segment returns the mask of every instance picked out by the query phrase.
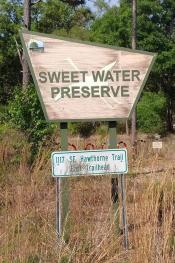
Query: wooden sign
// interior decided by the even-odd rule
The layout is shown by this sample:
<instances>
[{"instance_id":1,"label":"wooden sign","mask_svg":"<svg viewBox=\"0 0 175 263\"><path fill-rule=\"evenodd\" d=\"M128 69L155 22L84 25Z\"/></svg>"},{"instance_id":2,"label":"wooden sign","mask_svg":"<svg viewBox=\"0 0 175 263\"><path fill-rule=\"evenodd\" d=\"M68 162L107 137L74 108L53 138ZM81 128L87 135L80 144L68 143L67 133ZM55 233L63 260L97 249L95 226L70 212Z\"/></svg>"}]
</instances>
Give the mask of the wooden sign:
<instances>
[{"instance_id":1,"label":"wooden sign","mask_svg":"<svg viewBox=\"0 0 175 263\"><path fill-rule=\"evenodd\" d=\"M69 151L53 152L51 157L52 163L52 175L55 177L85 176L96 175L122 174L127 173L128 169L127 150L125 149L112 149L108 150L97 150L89 151L91 150L79 151Z\"/></svg>"},{"instance_id":2,"label":"wooden sign","mask_svg":"<svg viewBox=\"0 0 175 263\"><path fill-rule=\"evenodd\" d=\"M92 43L80 42L44 34L26 31L22 31L20 34L23 46L44 112L47 120L52 121L77 121L84 120L88 121L95 120L107 120L128 119L131 115L133 109L139 98L141 92L145 84L156 56L155 54L151 53L103 45L99 45Z\"/></svg>"}]
</instances>

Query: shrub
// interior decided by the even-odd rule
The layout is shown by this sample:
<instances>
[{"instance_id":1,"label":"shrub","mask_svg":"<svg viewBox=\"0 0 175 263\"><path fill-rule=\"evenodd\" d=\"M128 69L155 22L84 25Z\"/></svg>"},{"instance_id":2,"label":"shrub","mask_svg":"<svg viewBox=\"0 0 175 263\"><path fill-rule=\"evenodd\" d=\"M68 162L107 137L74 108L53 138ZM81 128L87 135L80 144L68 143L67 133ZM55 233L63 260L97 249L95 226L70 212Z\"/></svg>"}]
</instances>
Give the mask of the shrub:
<instances>
[{"instance_id":1,"label":"shrub","mask_svg":"<svg viewBox=\"0 0 175 263\"><path fill-rule=\"evenodd\" d=\"M0 125L6 123L6 122L8 118L7 108L6 105L0 105Z\"/></svg>"},{"instance_id":2,"label":"shrub","mask_svg":"<svg viewBox=\"0 0 175 263\"><path fill-rule=\"evenodd\" d=\"M8 113L9 111L10 122L17 128L25 132L27 132L29 140L35 144L36 145L46 136L52 133L56 125L50 124L46 122L40 103L34 87L33 84L26 89L22 91L20 87L16 88L14 92L13 99L9 104L9 108Z\"/></svg>"},{"instance_id":3,"label":"shrub","mask_svg":"<svg viewBox=\"0 0 175 263\"><path fill-rule=\"evenodd\" d=\"M137 106L137 117L138 127L140 131L147 133L159 133L161 134L165 132L165 130L166 124L165 126L166 118L166 108L167 102L166 104L166 99L163 93L162 93L145 92L143 96Z\"/></svg>"}]
</instances>

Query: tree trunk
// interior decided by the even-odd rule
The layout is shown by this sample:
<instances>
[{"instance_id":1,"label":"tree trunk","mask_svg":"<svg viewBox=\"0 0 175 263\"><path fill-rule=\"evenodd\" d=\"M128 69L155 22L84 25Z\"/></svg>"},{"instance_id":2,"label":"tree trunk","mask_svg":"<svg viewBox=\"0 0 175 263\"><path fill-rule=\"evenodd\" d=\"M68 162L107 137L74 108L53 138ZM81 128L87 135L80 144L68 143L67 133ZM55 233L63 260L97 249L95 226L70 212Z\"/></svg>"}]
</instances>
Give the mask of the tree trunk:
<instances>
[{"instance_id":1,"label":"tree trunk","mask_svg":"<svg viewBox=\"0 0 175 263\"><path fill-rule=\"evenodd\" d=\"M24 23L23 21L24 27L25 29L30 30L31 28L31 0L24 0L23 13L24 14L23 17ZM23 51L22 60L22 64L23 76L22 80L23 88L24 89L28 86L30 78L30 74L28 64L26 59L25 56L24 52Z\"/></svg>"},{"instance_id":2,"label":"tree trunk","mask_svg":"<svg viewBox=\"0 0 175 263\"><path fill-rule=\"evenodd\" d=\"M137 0L132 0L132 49L135 50L136 48L136 37L137 25L136 27L137 21ZM133 147L135 146L136 138L136 109L134 109L134 111L132 115L131 124L131 142Z\"/></svg>"}]
</instances>

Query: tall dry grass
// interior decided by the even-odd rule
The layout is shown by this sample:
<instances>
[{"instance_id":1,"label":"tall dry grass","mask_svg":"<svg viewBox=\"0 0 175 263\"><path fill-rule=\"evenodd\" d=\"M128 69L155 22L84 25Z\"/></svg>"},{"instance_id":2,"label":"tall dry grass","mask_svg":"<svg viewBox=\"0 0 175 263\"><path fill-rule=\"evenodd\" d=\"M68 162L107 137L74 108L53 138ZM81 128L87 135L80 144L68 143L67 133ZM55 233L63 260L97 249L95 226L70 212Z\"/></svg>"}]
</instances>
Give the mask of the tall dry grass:
<instances>
[{"instance_id":1,"label":"tall dry grass","mask_svg":"<svg viewBox=\"0 0 175 263\"><path fill-rule=\"evenodd\" d=\"M51 262L94 263L148 263L175 263L175 181L174 177L172 139L167 139L165 149L158 153L152 151L150 141L140 147L138 155L134 160L130 157L130 169L133 173L126 176L127 204L127 214L129 230L129 250L125 251L123 247L123 237L122 232L117 232L114 223L113 208L110 195L111 187L110 176L102 176L70 179L70 211L69 215L70 225L69 240L67 244L56 238L55 227L55 181L51 176L50 152L52 151L49 146L41 148L32 165L30 163L30 145L25 141L25 137L18 132L10 130L1 136L0 153L0 237L0 262L7 263L24 263ZM87 142L73 137L72 142L77 144L80 149ZM90 139L100 145L101 139L97 136ZM164 172L157 173L153 171L161 167L165 168ZM149 170L154 172L145 175L140 172ZM171 156L171 161L165 161ZM118 211L121 215L121 206ZM128 155L131 156L131 148Z\"/></svg>"}]
</instances>

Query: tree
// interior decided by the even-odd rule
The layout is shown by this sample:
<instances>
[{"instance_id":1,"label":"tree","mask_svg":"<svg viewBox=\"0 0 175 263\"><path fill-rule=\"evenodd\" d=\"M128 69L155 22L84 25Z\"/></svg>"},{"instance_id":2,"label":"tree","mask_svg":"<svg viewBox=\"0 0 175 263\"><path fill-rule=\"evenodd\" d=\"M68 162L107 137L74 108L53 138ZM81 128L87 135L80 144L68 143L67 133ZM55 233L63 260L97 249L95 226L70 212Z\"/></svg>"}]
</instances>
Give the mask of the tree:
<instances>
[{"instance_id":1,"label":"tree","mask_svg":"<svg viewBox=\"0 0 175 263\"><path fill-rule=\"evenodd\" d=\"M137 42L137 0L132 0L132 49L135 50L136 50ZM136 138L136 110L135 108L132 114L131 121L131 143L133 147L135 146Z\"/></svg>"},{"instance_id":2,"label":"tree","mask_svg":"<svg viewBox=\"0 0 175 263\"><path fill-rule=\"evenodd\" d=\"M29 21L29 12L26 19L23 19L23 0L1 0L0 3L0 56L0 103L7 103L8 99L13 93L14 87L21 84L23 77L22 71L26 72L25 68L21 69L22 65L21 57L22 51L18 32L25 23L26 28L36 31L49 32L53 32L57 30L61 30L69 34L70 31L74 36L77 34L85 39L88 34L87 29L91 14L89 10L82 6L76 6L79 2L78 0L74 2L73 6L68 4L69 3L73 3L73 1L68 1L67 4L59 0L52 0L42 1L32 0L31 11L31 24ZM26 74L26 81L26 85L30 74Z\"/></svg>"},{"instance_id":3,"label":"tree","mask_svg":"<svg viewBox=\"0 0 175 263\"><path fill-rule=\"evenodd\" d=\"M91 27L91 41L99 42L112 45L128 47L131 47L131 29L130 25L131 19L131 10L127 8L124 7L126 6L119 7L115 6L111 8L102 16L97 18L94 22Z\"/></svg>"},{"instance_id":4,"label":"tree","mask_svg":"<svg viewBox=\"0 0 175 263\"><path fill-rule=\"evenodd\" d=\"M35 30L42 32L49 33L60 32L64 32L63 35L69 35L69 33L73 27L77 26L84 29L87 29L89 25L89 22L94 18L90 9L85 7L85 6L76 7L76 8L72 6L67 3L63 3L63 1L57 0L48 0L47 2L43 2L39 7L39 11L37 8L37 14L34 10L35 14L35 23L36 27Z\"/></svg>"},{"instance_id":5,"label":"tree","mask_svg":"<svg viewBox=\"0 0 175 263\"><path fill-rule=\"evenodd\" d=\"M1 71L0 78L0 103L6 103L12 91L14 86L20 84L22 75L21 72L21 66L16 47L15 40L19 42L18 31L22 22L22 0L11 0L13 1L2 0L0 3L0 33L1 31L0 38L0 73Z\"/></svg>"},{"instance_id":6,"label":"tree","mask_svg":"<svg viewBox=\"0 0 175 263\"><path fill-rule=\"evenodd\" d=\"M157 52L158 56L145 88L147 90L156 92L163 91L167 99L168 106L167 107L167 126L168 130L172 131L172 115L175 110L173 105L175 105L175 32L174 28L175 24L175 2L172 0L138 0L137 19L138 19L137 26L137 49L150 51L151 52ZM128 0L122 0L119 7L114 7L110 9L101 17L95 21L91 28L91 39L95 41L126 47L131 47L131 2Z\"/></svg>"},{"instance_id":7,"label":"tree","mask_svg":"<svg viewBox=\"0 0 175 263\"><path fill-rule=\"evenodd\" d=\"M159 92L160 93L149 92L145 92L137 106L137 111L138 127L142 132L151 133L156 133L161 134L165 133L166 113L166 108L167 106L166 99L163 93Z\"/></svg>"},{"instance_id":8,"label":"tree","mask_svg":"<svg viewBox=\"0 0 175 263\"><path fill-rule=\"evenodd\" d=\"M24 0L23 9L23 20L24 28L28 30L32 29L31 28L31 0ZM22 58L22 67L23 77L22 81L24 90L29 84L30 78L30 74L28 64L26 59L25 56L24 52L23 51Z\"/></svg>"},{"instance_id":9,"label":"tree","mask_svg":"<svg viewBox=\"0 0 175 263\"><path fill-rule=\"evenodd\" d=\"M31 18L32 6L40 2L42 2L42 0L38 0L34 1L30 0L24 0L23 9L23 20L24 27L25 29L30 30L31 28ZM23 81L22 79L23 87L24 88L25 88L29 85L30 77L30 73L28 65L24 52L23 51L22 57ZM60 22L61 19L67 19L67 17L65 18L62 17L65 15L66 10L62 10L64 11L59 13L63 16L61 17L63 18L59 19L60 17L57 16L57 20L54 20L53 18L56 11L57 13L57 10L50 8L51 13L47 14L49 15L49 23L52 28L57 25L62 26ZM61 0L64 2L69 4L70 5L75 7L76 6L84 3L84 0ZM64 3L62 6L60 2L61 1L55 1L55 6L56 4L58 8L64 8ZM53 7L53 1L48 0L47 3L47 5L52 5ZM44 23L44 25L48 22L44 20L45 21L41 21L41 24ZM45 2L42 3L45 4ZM56 24L53 23L57 22L56 23ZM48 29L49 31L49 26Z\"/></svg>"},{"instance_id":10,"label":"tree","mask_svg":"<svg viewBox=\"0 0 175 263\"><path fill-rule=\"evenodd\" d=\"M167 99L167 127L169 131L173 131L172 115L174 110L173 106L175 101L175 62L175 32L174 28L175 24L175 2L171 0L155 1L154 2L149 0L145 1L142 0L138 7L138 12L143 15L138 16L138 24L140 28L138 32L138 38L139 48L142 49L146 48L149 51L157 52L158 55L154 69L151 75L150 81L148 86L151 91L163 91Z\"/></svg>"},{"instance_id":11,"label":"tree","mask_svg":"<svg viewBox=\"0 0 175 263\"><path fill-rule=\"evenodd\" d=\"M100 16L107 11L110 7L109 2L111 1L107 1L107 2L104 0L97 0L95 1L94 2L94 6L96 9L97 10L96 13L97 16Z\"/></svg>"},{"instance_id":12,"label":"tree","mask_svg":"<svg viewBox=\"0 0 175 263\"><path fill-rule=\"evenodd\" d=\"M36 29L38 31L48 33L53 33L53 31L61 29L65 29L68 31L71 27L71 22L73 17L74 11L73 7L58 0L48 0L47 2L43 2L40 6L38 24L37 22Z\"/></svg>"},{"instance_id":13,"label":"tree","mask_svg":"<svg viewBox=\"0 0 175 263\"><path fill-rule=\"evenodd\" d=\"M85 41L90 40L89 24L93 21L94 17L92 13L89 9L84 7L79 7L71 16L71 20L68 27L59 28L53 31L54 34L60 36L72 38L76 39L80 39Z\"/></svg>"}]
</instances>

